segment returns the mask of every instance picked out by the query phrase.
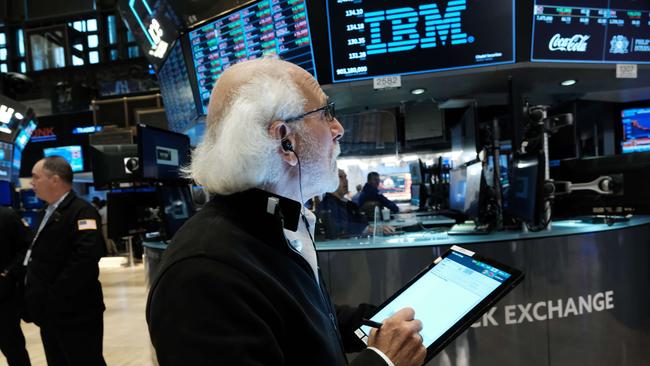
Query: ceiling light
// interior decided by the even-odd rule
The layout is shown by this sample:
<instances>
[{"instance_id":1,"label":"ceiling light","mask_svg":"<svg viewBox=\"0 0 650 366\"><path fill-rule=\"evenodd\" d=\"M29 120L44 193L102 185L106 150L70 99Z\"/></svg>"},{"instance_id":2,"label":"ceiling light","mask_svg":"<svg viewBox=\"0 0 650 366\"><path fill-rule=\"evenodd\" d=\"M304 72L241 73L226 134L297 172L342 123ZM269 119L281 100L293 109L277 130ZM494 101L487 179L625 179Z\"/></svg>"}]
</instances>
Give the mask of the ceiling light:
<instances>
[{"instance_id":1,"label":"ceiling light","mask_svg":"<svg viewBox=\"0 0 650 366\"><path fill-rule=\"evenodd\" d=\"M422 94L426 92L426 89L424 88L415 88L410 91L410 93L414 95L418 95Z\"/></svg>"},{"instance_id":2,"label":"ceiling light","mask_svg":"<svg viewBox=\"0 0 650 366\"><path fill-rule=\"evenodd\" d=\"M560 84L563 86L571 86L577 83L577 80L573 79L567 79L569 80L562 81Z\"/></svg>"}]
</instances>

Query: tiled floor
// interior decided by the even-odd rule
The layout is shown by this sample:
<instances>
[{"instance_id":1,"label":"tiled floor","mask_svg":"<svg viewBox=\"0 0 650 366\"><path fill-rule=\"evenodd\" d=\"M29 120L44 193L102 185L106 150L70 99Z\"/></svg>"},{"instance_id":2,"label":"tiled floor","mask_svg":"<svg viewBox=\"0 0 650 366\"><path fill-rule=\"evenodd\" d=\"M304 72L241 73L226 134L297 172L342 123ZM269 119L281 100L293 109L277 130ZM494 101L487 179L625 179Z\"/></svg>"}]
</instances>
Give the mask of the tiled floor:
<instances>
[{"instance_id":1,"label":"tiled floor","mask_svg":"<svg viewBox=\"0 0 650 366\"><path fill-rule=\"evenodd\" d=\"M104 293L104 301L107 309L104 315L104 357L108 366L153 366L152 355L145 317L146 293L144 268L142 264L129 268L120 267L106 261L102 261L100 277ZM22 327L26 338L28 351L33 366L46 365L45 358L38 328L34 325L23 323ZM7 366L5 359L0 353L0 366Z\"/></svg>"}]
</instances>

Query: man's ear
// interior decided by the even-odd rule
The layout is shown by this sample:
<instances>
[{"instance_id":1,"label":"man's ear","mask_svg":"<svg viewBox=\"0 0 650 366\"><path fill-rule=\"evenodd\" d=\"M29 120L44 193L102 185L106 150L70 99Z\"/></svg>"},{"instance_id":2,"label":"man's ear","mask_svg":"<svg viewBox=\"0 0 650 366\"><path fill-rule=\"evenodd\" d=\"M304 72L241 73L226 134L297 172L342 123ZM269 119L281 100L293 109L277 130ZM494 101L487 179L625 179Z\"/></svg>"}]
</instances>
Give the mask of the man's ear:
<instances>
[{"instance_id":1,"label":"man's ear","mask_svg":"<svg viewBox=\"0 0 650 366\"><path fill-rule=\"evenodd\" d=\"M272 138L278 142L277 148L277 152L285 162L291 166L297 166L297 158L295 152L291 149L285 149L283 146L282 141L286 141L284 146L290 146L295 147L295 136L289 133L289 129L285 121L277 120L271 123L268 130L269 134Z\"/></svg>"}]
</instances>

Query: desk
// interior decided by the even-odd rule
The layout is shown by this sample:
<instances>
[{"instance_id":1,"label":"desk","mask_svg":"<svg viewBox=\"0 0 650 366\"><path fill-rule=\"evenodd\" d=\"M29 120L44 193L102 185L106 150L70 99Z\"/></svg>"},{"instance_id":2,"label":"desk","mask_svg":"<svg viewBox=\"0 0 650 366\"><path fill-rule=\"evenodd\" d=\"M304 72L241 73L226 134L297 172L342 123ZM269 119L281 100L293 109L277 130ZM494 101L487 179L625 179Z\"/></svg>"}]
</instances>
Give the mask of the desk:
<instances>
[{"instance_id":1,"label":"desk","mask_svg":"<svg viewBox=\"0 0 650 366\"><path fill-rule=\"evenodd\" d=\"M650 347L650 216L637 216L629 221L608 226L604 224L586 224L576 220L553 222L552 230L534 233L502 232L479 236L448 236L444 233L426 231L385 237L339 240L316 243L320 265L334 302L339 304L380 303L394 292L451 245L460 245L478 253L524 270L527 276L520 285L491 309L486 316L451 344L427 365L518 365L648 365L647 351Z\"/></svg>"}]
</instances>

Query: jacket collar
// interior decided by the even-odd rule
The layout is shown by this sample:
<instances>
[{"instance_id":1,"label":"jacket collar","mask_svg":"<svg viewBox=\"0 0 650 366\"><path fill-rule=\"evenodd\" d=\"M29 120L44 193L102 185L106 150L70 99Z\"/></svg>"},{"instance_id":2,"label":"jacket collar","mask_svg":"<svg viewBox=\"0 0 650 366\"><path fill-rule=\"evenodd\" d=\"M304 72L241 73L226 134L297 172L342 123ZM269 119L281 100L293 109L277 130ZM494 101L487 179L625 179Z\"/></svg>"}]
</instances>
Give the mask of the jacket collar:
<instances>
[{"instance_id":1,"label":"jacket collar","mask_svg":"<svg viewBox=\"0 0 650 366\"><path fill-rule=\"evenodd\" d=\"M211 201L210 204L222 212L225 216L233 218L239 221L251 223L255 225L265 226L264 224L278 225L288 230L293 231L297 230L301 212L302 205L298 202L269 192L258 189L250 189L245 191L236 193L229 195L215 195Z\"/></svg>"}]
</instances>

